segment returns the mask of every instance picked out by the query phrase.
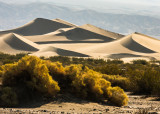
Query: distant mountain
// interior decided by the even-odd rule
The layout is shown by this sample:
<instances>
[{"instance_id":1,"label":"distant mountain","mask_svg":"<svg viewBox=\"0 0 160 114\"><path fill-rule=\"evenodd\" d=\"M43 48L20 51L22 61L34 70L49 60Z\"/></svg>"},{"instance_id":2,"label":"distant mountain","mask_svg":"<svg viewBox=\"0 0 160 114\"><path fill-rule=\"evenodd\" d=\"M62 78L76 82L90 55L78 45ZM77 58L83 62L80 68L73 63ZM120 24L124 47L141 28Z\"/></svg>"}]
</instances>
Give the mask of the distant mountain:
<instances>
[{"instance_id":1,"label":"distant mountain","mask_svg":"<svg viewBox=\"0 0 160 114\"><path fill-rule=\"evenodd\" d=\"M0 3L0 30L2 30L14 28L22 25L38 17L51 19L60 18L78 25L82 25L88 23L114 32L125 34L131 33L136 31L139 32L149 35L154 36L160 36L160 19L152 17L139 15L116 14L108 13L102 13L87 9L81 10L77 10L71 9L68 7L57 6L57 5L46 3L38 3L37 2L30 4L16 5L10 4Z\"/></svg>"}]
</instances>

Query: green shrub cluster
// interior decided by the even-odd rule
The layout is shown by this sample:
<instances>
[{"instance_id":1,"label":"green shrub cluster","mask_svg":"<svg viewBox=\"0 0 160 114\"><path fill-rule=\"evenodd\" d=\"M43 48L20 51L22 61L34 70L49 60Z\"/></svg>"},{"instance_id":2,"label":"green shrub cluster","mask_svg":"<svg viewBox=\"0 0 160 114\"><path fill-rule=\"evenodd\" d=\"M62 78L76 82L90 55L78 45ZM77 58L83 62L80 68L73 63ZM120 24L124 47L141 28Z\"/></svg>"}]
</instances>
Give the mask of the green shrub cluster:
<instances>
[{"instance_id":1,"label":"green shrub cluster","mask_svg":"<svg viewBox=\"0 0 160 114\"><path fill-rule=\"evenodd\" d=\"M64 66L74 64L80 64L90 67L88 68L92 68L92 69L96 66L101 66L107 64L107 61L103 60L104 59L99 59L85 58L81 58L71 57L73 58L69 57L59 56L56 56L48 58L45 59L49 60L53 62L57 62L57 61L61 62Z\"/></svg>"},{"instance_id":2,"label":"green shrub cluster","mask_svg":"<svg viewBox=\"0 0 160 114\"><path fill-rule=\"evenodd\" d=\"M130 89L134 92L144 94L156 95L160 96L160 68L155 68L147 66L143 69L137 69L133 71L130 71L129 81L130 80L131 80L130 87Z\"/></svg>"},{"instance_id":3,"label":"green shrub cluster","mask_svg":"<svg viewBox=\"0 0 160 114\"><path fill-rule=\"evenodd\" d=\"M122 67L120 66L122 65L116 64L106 64L106 65L95 67L94 70L100 72L104 74L113 75L119 75L123 74L124 71Z\"/></svg>"},{"instance_id":4,"label":"green shrub cluster","mask_svg":"<svg viewBox=\"0 0 160 114\"><path fill-rule=\"evenodd\" d=\"M149 63L145 60L133 60L133 62L132 60L133 64L137 64L148 65Z\"/></svg>"},{"instance_id":5,"label":"green shrub cluster","mask_svg":"<svg viewBox=\"0 0 160 114\"><path fill-rule=\"evenodd\" d=\"M16 62L20 59L26 55L28 54L22 53L14 55L6 54L0 52L0 65L3 65L8 63L12 63L16 61Z\"/></svg>"},{"instance_id":6,"label":"green shrub cluster","mask_svg":"<svg viewBox=\"0 0 160 114\"><path fill-rule=\"evenodd\" d=\"M119 75L108 75L104 74L103 77L105 79L111 82L112 86L118 86L126 90L127 90L131 89L129 88L130 84L130 82L129 78L123 77Z\"/></svg>"},{"instance_id":7,"label":"green shrub cluster","mask_svg":"<svg viewBox=\"0 0 160 114\"><path fill-rule=\"evenodd\" d=\"M121 64L114 63L104 65L104 66L97 67L93 68L97 71L108 75L104 75L104 78L112 83L113 86L118 86L124 89L135 93L142 94L152 95L156 95L160 97L160 76L160 66L158 62L159 61L154 61L148 62L144 60L136 60L131 63Z\"/></svg>"},{"instance_id":8,"label":"green shrub cluster","mask_svg":"<svg viewBox=\"0 0 160 114\"><path fill-rule=\"evenodd\" d=\"M120 60L121 59L116 59L112 60L108 59L107 62L107 64L124 64L124 61Z\"/></svg>"}]
</instances>

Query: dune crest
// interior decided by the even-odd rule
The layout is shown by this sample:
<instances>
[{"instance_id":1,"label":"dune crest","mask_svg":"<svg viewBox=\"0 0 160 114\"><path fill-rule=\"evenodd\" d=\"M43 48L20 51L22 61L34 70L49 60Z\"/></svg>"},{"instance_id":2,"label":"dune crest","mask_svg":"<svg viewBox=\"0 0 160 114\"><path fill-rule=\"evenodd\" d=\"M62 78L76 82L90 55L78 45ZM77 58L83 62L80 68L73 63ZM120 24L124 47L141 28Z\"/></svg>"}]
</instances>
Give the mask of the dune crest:
<instances>
[{"instance_id":1,"label":"dune crest","mask_svg":"<svg viewBox=\"0 0 160 114\"><path fill-rule=\"evenodd\" d=\"M102 29L90 24L87 24L80 26L82 28L96 33L102 35L113 38L114 39L118 39L124 37L124 35L123 35L109 31Z\"/></svg>"},{"instance_id":2,"label":"dune crest","mask_svg":"<svg viewBox=\"0 0 160 114\"><path fill-rule=\"evenodd\" d=\"M54 21L68 25L69 26L76 27L78 26L67 21L57 18L52 21Z\"/></svg>"},{"instance_id":3,"label":"dune crest","mask_svg":"<svg viewBox=\"0 0 160 114\"><path fill-rule=\"evenodd\" d=\"M0 34L9 33L11 32L19 34L25 36L40 35L41 35L51 32L55 31L61 28L66 28L73 27L63 23L61 23L57 21L54 21L46 19L40 18L38 18L21 27L11 30L6 31L2 31Z\"/></svg>"},{"instance_id":4,"label":"dune crest","mask_svg":"<svg viewBox=\"0 0 160 114\"><path fill-rule=\"evenodd\" d=\"M159 43L160 45L160 40L154 38L140 33L136 33L132 35L132 38L137 42L143 46L148 48L157 52L160 52L160 47Z\"/></svg>"}]
</instances>

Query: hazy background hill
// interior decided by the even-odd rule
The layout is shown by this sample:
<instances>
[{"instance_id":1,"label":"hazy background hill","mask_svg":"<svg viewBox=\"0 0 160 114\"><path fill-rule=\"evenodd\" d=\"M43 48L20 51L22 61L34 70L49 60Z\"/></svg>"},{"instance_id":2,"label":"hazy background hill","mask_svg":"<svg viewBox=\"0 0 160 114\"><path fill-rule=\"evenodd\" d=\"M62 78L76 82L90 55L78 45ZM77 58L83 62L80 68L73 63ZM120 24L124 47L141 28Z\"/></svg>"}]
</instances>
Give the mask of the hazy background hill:
<instances>
[{"instance_id":1,"label":"hazy background hill","mask_svg":"<svg viewBox=\"0 0 160 114\"><path fill-rule=\"evenodd\" d=\"M76 0L71 0L67 1L65 0L61 0L52 2L51 0L46 0L45 2L42 0L31 0L25 1L15 0L9 1L11 0L6 0L5 3L3 2L0 3L0 30L10 29L13 28L18 27L38 17L47 18L49 19L60 18L78 25L89 23L108 30L124 34L128 34L136 31L139 32L159 38L160 34L160 25L159 6L154 4L150 5L149 4L140 5L136 3L136 2L131 5L117 4L118 1L114 0L112 1L114 2L109 2L108 4L104 4L104 0L100 0L100 3L96 0L93 2L90 0L85 1L83 0L81 2ZM155 1L151 3L157 3L159 2L155 0ZM97 3L99 3L98 7Z\"/></svg>"}]
</instances>

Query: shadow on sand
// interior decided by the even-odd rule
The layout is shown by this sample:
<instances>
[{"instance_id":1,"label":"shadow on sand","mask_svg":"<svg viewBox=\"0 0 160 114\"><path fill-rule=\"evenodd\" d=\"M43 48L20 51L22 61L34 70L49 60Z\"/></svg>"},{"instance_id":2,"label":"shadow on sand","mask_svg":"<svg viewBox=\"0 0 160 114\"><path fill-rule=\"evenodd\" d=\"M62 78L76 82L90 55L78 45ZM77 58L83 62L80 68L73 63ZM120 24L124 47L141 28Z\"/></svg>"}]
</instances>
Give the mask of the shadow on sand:
<instances>
[{"instance_id":1,"label":"shadow on sand","mask_svg":"<svg viewBox=\"0 0 160 114\"><path fill-rule=\"evenodd\" d=\"M106 101L99 102L91 100L82 99L74 96L71 94L58 94L55 98L51 98L41 99L34 101L33 101L26 103L21 104L17 107L13 107L16 108L37 108L42 106L46 104L54 104L52 105L57 104L68 103L83 104L81 105L91 103L97 103L101 105L112 106L113 106L113 105Z\"/></svg>"}]
</instances>

